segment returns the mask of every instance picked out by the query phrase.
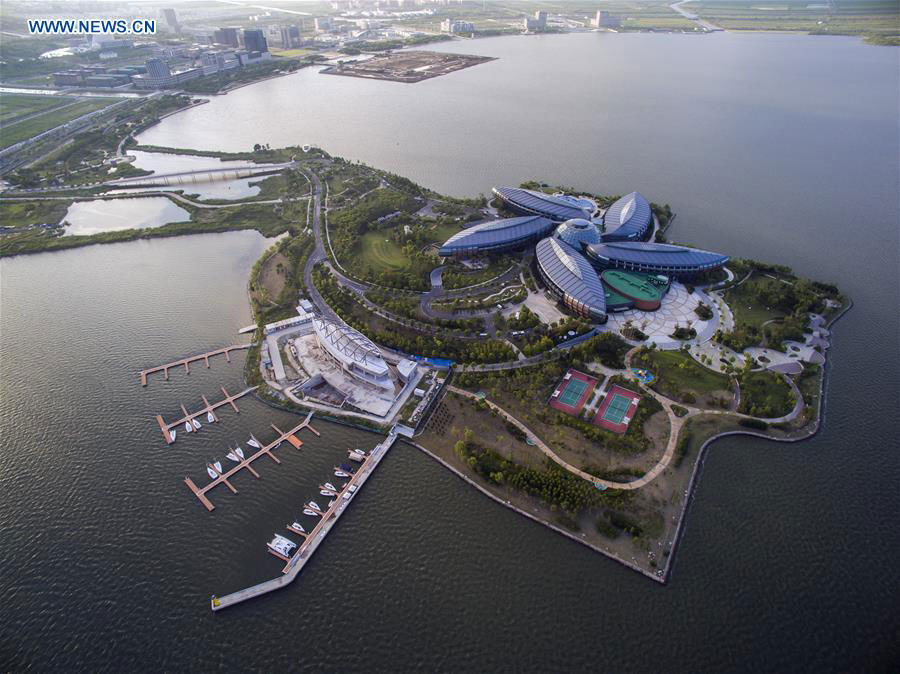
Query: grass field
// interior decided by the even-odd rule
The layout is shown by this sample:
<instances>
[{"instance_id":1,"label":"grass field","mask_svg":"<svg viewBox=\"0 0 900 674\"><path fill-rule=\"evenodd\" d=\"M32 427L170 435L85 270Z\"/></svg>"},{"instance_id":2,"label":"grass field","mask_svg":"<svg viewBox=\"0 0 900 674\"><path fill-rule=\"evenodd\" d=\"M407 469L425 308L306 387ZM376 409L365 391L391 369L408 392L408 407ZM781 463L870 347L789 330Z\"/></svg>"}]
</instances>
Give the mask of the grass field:
<instances>
[{"instance_id":1,"label":"grass field","mask_svg":"<svg viewBox=\"0 0 900 674\"><path fill-rule=\"evenodd\" d=\"M775 2L756 2L745 0L701 0L688 6L689 10L717 25L730 30L770 30L801 31L825 34L866 35L898 35L900 31L900 5L894 0L864 0L851 2L844 0L838 0L831 9L820 3L813 3L780 0Z\"/></svg>"},{"instance_id":2,"label":"grass field","mask_svg":"<svg viewBox=\"0 0 900 674\"><path fill-rule=\"evenodd\" d=\"M4 148L32 137L88 113L104 108L112 103L112 99L93 99L95 100L84 101L68 106L56 111L52 110L44 114L17 123L3 124L0 130L0 148ZM3 108L7 104L4 96Z\"/></svg>"},{"instance_id":3,"label":"grass field","mask_svg":"<svg viewBox=\"0 0 900 674\"><path fill-rule=\"evenodd\" d=\"M786 316L784 312L774 308L769 308L759 302L755 295L755 283L759 276L755 275L739 286L730 288L725 291L725 300L733 312L736 322L743 322L761 329L763 324L769 320Z\"/></svg>"},{"instance_id":4,"label":"grass field","mask_svg":"<svg viewBox=\"0 0 900 674\"><path fill-rule=\"evenodd\" d=\"M387 271L395 272L409 270L410 262L400 247L383 232L369 232L362 236L356 247L357 259L359 263L367 267L376 273Z\"/></svg>"},{"instance_id":5,"label":"grass field","mask_svg":"<svg viewBox=\"0 0 900 674\"><path fill-rule=\"evenodd\" d=\"M654 351L641 358L641 365L651 370L656 378L651 388L666 396L684 402L684 395L689 392L698 398L717 393L725 393L731 395L732 387L728 377L700 365L690 356L677 351Z\"/></svg>"},{"instance_id":6,"label":"grass field","mask_svg":"<svg viewBox=\"0 0 900 674\"><path fill-rule=\"evenodd\" d=\"M304 56L308 54L313 53L311 50L297 48L299 49L276 50L272 50L273 56L284 57L299 57Z\"/></svg>"},{"instance_id":7,"label":"grass field","mask_svg":"<svg viewBox=\"0 0 900 674\"><path fill-rule=\"evenodd\" d=\"M0 99L0 123L5 124L11 123L22 117L44 111L73 102L72 98L42 95L1 94Z\"/></svg>"}]
</instances>

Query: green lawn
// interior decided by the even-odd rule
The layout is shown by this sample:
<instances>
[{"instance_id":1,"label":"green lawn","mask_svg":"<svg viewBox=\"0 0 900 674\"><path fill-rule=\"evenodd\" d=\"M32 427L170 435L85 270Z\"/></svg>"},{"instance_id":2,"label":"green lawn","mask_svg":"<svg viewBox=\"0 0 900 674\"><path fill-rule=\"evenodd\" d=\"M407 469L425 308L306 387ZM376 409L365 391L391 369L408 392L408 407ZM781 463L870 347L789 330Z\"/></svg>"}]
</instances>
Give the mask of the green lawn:
<instances>
[{"instance_id":1,"label":"green lawn","mask_svg":"<svg viewBox=\"0 0 900 674\"><path fill-rule=\"evenodd\" d=\"M404 271L410 268L410 261L404 254L400 246L390 239L388 234L384 232L369 232L362 236L356 247L357 259L360 264L366 266L375 273Z\"/></svg>"},{"instance_id":2,"label":"green lawn","mask_svg":"<svg viewBox=\"0 0 900 674\"><path fill-rule=\"evenodd\" d=\"M766 418L773 418L787 415L793 408L796 401L791 389L781 376L768 370L764 370L744 376L741 382L741 399L739 411L745 414Z\"/></svg>"},{"instance_id":3,"label":"green lawn","mask_svg":"<svg viewBox=\"0 0 900 674\"><path fill-rule=\"evenodd\" d=\"M732 310L737 323L745 323L755 326L761 330L764 322L777 318L782 318L787 314L776 308L769 308L759 302L755 294L755 283L761 277L757 273L742 284L725 291L725 301Z\"/></svg>"},{"instance_id":4,"label":"green lawn","mask_svg":"<svg viewBox=\"0 0 900 674\"><path fill-rule=\"evenodd\" d=\"M63 97L42 95L1 94L0 99L0 123L10 123L19 118L66 104L71 103L74 99Z\"/></svg>"},{"instance_id":5,"label":"green lawn","mask_svg":"<svg viewBox=\"0 0 900 674\"><path fill-rule=\"evenodd\" d=\"M95 100L83 101L56 111L51 111L33 118L16 123L2 125L0 129L0 148L4 148L56 127L80 116L106 107L112 103L112 99L93 99ZM3 105L5 109L5 96Z\"/></svg>"},{"instance_id":6,"label":"green lawn","mask_svg":"<svg viewBox=\"0 0 900 674\"><path fill-rule=\"evenodd\" d=\"M732 388L729 377L713 371L699 364L690 356L677 351L652 351L640 358L640 365L650 370L656 377L652 387L659 392L674 399L683 401L686 393L691 393L696 397L708 395L718 392L731 392ZM638 364L637 358L634 364Z\"/></svg>"},{"instance_id":7,"label":"green lawn","mask_svg":"<svg viewBox=\"0 0 900 674\"><path fill-rule=\"evenodd\" d=\"M458 224L444 224L435 226L428 232L432 242L440 245L442 244L453 235L462 230Z\"/></svg>"}]
</instances>

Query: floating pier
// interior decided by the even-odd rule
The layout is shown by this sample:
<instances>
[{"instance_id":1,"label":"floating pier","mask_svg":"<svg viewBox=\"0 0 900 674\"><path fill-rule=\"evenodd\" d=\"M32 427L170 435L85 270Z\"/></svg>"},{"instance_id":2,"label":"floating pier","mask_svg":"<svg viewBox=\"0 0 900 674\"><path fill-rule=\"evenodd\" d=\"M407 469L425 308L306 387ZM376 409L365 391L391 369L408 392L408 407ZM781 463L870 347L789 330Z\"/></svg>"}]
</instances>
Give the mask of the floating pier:
<instances>
[{"instance_id":1,"label":"floating pier","mask_svg":"<svg viewBox=\"0 0 900 674\"><path fill-rule=\"evenodd\" d=\"M183 366L187 374L190 374L190 363L200 360L204 360L207 368L209 368L209 358L220 354L224 354L228 362L230 362L230 352L236 350L249 349L253 344L246 344L244 345L235 345L226 347L213 351L182 359L156 367L143 370L140 373L141 382L142 386L147 386L148 382L147 378L150 374L162 371L167 381L169 378L169 369Z\"/></svg>"},{"instance_id":2,"label":"floating pier","mask_svg":"<svg viewBox=\"0 0 900 674\"><path fill-rule=\"evenodd\" d=\"M371 451L357 471L350 478L334 499L333 505L329 507L317 521L315 527L306 535L289 527L287 528L305 538L293 556L286 563L281 576L221 597L213 596L210 601L212 611L217 611L286 586L294 580L351 502L361 486L366 482L398 437L393 429L389 436ZM350 486L355 486L354 490L350 492Z\"/></svg>"},{"instance_id":3,"label":"floating pier","mask_svg":"<svg viewBox=\"0 0 900 674\"><path fill-rule=\"evenodd\" d=\"M236 413L240 412L234 401L246 395L256 389L256 386L250 387L234 395L229 394L224 386L220 388L225 396L224 399L211 405L205 396L201 396L206 406L195 412L188 412L184 405L181 405L184 416L176 421L170 423L166 423L161 415L156 415L156 419L159 425L167 444L172 444L175 440L173 439L170 430L177 429L186 422L191 422L194 418L211 412L216 422L219 419L214 410L224 405L230 404Z\"/></svg>"},{"instance_id":4,"label":"floating pier","mask_svg":"<svg viewBox=\"0 0 900 674\"><path fill-rule=\"evenodd\" d=\"M206 492L223 483L236 495L237 491L228 480L232 475L245 468L257 478L261 477L252 469L250 463L267 454L275 463L282 463L271 451L274 447L279 444L289 436L305 428L313 430L309 423L313 414L311 411L302 422L286 433L282 433L271 443L263 446L255 453L244 459L234 467L223 473L213 469L219 476L203 487L198 487L189 477L185 477L184 482L198 498L208 511L212 511L215 507L209 499L205 496Z\"/></svg>"}]
</instances>

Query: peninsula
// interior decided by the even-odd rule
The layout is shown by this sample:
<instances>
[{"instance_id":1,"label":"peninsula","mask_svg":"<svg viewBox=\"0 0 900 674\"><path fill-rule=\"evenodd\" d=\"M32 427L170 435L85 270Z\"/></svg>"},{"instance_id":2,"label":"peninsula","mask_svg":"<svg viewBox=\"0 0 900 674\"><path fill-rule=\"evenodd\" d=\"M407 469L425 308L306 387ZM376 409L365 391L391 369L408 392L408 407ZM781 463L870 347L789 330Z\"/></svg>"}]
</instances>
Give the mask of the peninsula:
<instances>
[{"instance_id":1,"label":"peninsula","mask_svg":"<svg viewBox=\"0 0 900 674\"><path fill-rule=\"evenodd\" d=\"M143 237L254 228L268 234L284 234L253 267L249 286L257 330L245 364L246 384L271 405L395 433L487 496L658 581L665 582L704 452L715 438L738 433L789 443L810 437L819 429L832 324L852 303L832 284L799 278L788 268L739 257L740 251L709 251L674 243L674 212L636 192L619 197L538 182L495 187L489 197L450 198L383 170L333 157L319 148L261 148L241 155L125 145L127 151L179 153L239 164L247 175L260 174L261 196L224 203L201 199L188 185L167 185L165 175L135 175L124 195L117 184L64 185L7 192L0 204L11 230L0 236L0 250L5 255ZM163 196L188 209L190 221L155 228L63 237L64 225L37 227L15 218L60 216L59 205L78 201L135 198L135 189ZM203 179L235 179L225 171Z\"/></svg>"}]
</instances>

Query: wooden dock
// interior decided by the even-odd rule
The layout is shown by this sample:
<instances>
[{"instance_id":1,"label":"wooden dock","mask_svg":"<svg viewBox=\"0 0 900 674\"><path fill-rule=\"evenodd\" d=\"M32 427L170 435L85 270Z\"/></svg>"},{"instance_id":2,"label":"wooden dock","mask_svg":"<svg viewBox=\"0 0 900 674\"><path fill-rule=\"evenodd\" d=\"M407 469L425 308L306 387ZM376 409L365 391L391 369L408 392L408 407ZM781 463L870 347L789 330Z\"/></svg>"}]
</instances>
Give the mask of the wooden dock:
<instances>
[{"instance_id":1,"label":"wooden dock","mask_svg":"<svg viewBox=\"0 0 900 674\"><path fill-rule=\"evenodd\" d=\"M150 374L162 371L167 382L169 378L169 369L183 366L187 374L190 374L190 363L200 360L204 360L207 368L210 368L209 358L217 355L224 354L228 362L230 362L230 352L236 350L249 349L253 344L246 344L244 345L235 345L182 359L156 367L143 370L140 373L141 382L142 386L147 386L148 382L147 378Z\"/></svg>"},{"instance_id":2,"label":"wooden dock","mask_svg":"<svg viewBox=\"0 0 900 674\"><path fill-rule=\"evenodd\" d=\"M252 468L250 464L264 455L268 455L275 463L281 462L271 451L289 436L305 428L313 430L309 423L313 413L310 412L304 421L285 433L281 433L277 438L267 445L261 447L257 452L246 458L229 470L221 473L213 467L214 472L218 473L218 477L203 487L198 487L189 477L185 477L184 482L198 498L208 511L212 511L215 507L205 494L216 486L224 483L235 495L237 491L228 479L239 471L245 469L249 470L256 478L261 477Z\"/></svg>"},{"instance_id":3,"label":"wooden dock","mask_svg":"<svg viewBox=\"0 0 900 674\"><path fill-rule=\"evenodd\" d=\"M166 423L161 415L156 415L156 419L162 432L164 438L167 444L171 444L176 441L172 438L171 430L177 430L185 423L191 421L197 417L211 412L215 421L219 420L218 416L215 414L215 410L221 406L230 404L236 413L240 411L234 401L242 397L255 390L256 386L250 387L234 395L229 394L224 386L220 388L226 398L211 405L205 396L201 396L205 406L201 409L195 412L188 412L184 405L180 405L185 416L177 420L170 423Z\"/></svg>"},{"instance_id":4,"label":"wooden dock","mask_svg":"<svg viewBox=\"0 0 900 674\"><path fill-rule=\"evenodd\" d=\"M221 597L214 596L210 599L211 609L217 611L281 588L286 586L294 580L352 501L359 489L369 478L399 436L392 430L389 436L372 450L358 470L352 476L336 497L332 506L325 511L323 516L318 519L315 527L306 535L287 527L304 538L297 551L286 564L280 576L270 580ZM353 492L349 491L351 484L357 488Z\"/></svg>"}]
</instances>

